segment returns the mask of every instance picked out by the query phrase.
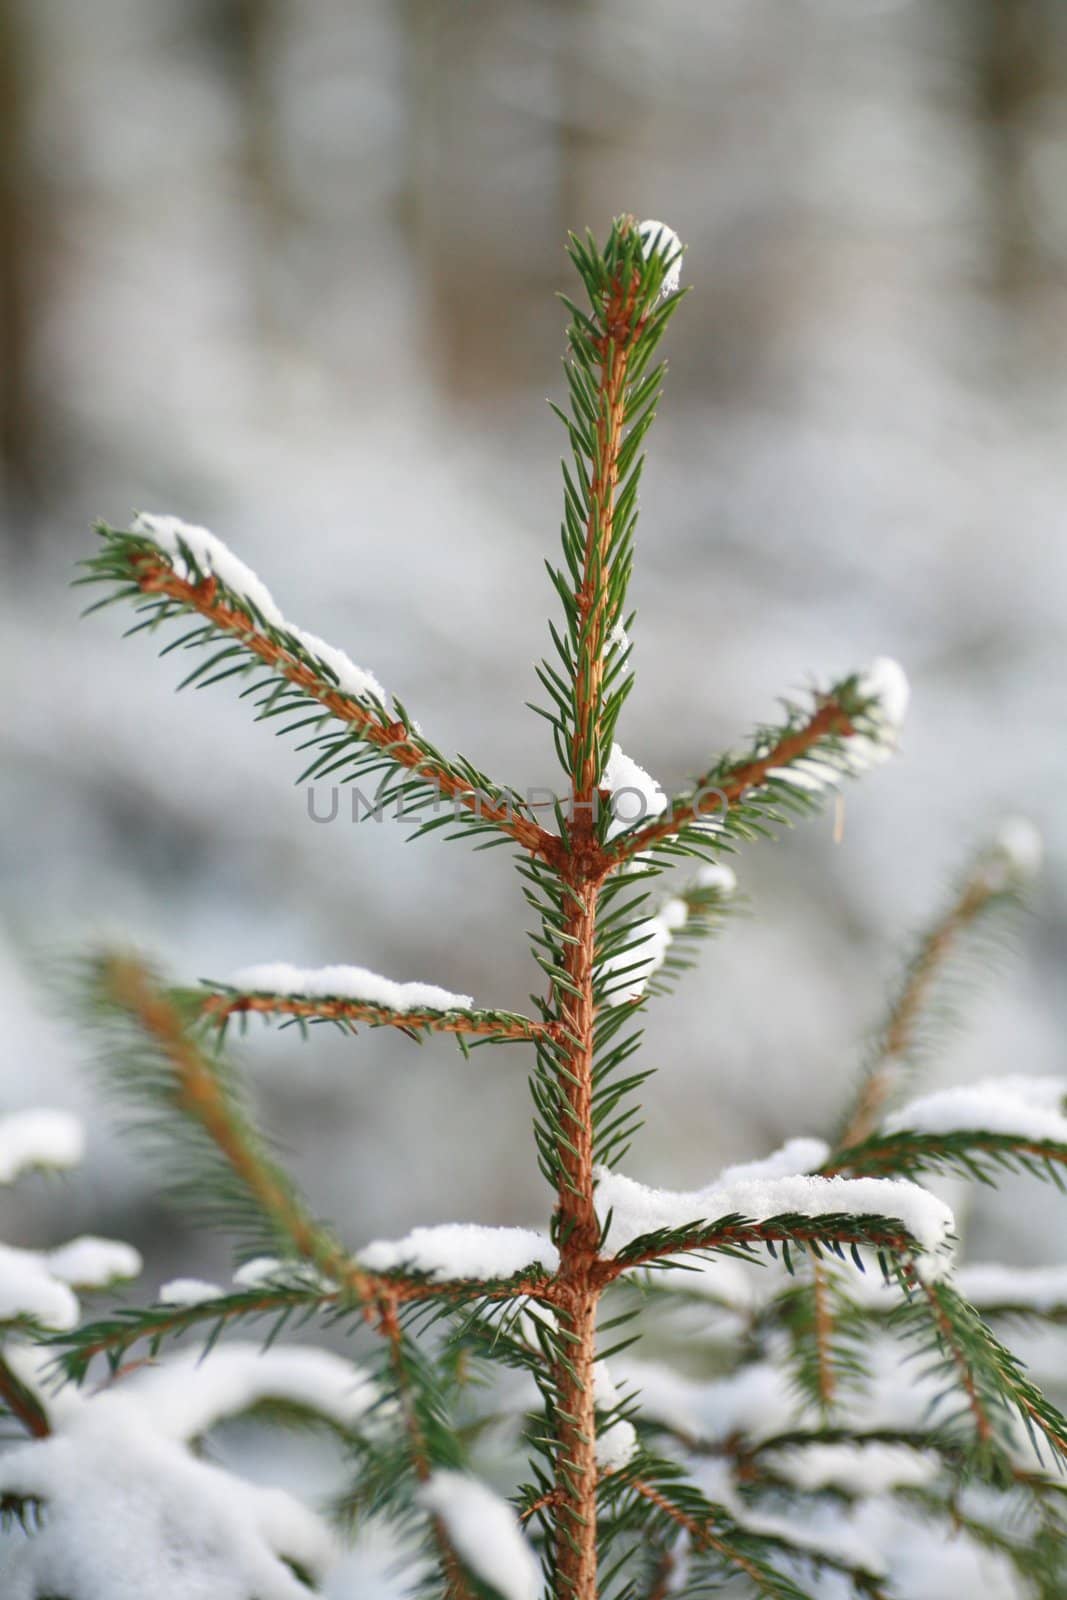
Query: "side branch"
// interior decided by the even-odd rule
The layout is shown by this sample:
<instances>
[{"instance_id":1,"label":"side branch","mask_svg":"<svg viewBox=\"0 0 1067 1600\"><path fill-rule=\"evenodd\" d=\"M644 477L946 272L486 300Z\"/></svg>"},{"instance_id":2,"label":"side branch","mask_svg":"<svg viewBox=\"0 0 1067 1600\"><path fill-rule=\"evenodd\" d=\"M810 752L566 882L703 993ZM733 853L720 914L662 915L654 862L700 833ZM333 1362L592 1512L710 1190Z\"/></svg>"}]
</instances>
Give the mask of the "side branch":
<instances>
[{"instance_id":1,"label":"side branch","mask_svg":"<svg viewBox=\"0 0 1067 1600\"><path fill-rule=\"evenodd\" d=\"M868 1140L879 1120L894 1085L899 1067L914 1046L929 997L941 970L962 935L1000 892L986 873L978 872L971 877L955 901L922 939L890 1011L874 1055L869 1064L839 1144L843 1150Z\"/></svg>"},{"instance_id":2,"label":"side branch","mask_svg":"<svg viewBox=\"0 0 1067 1600\"><path fill-rule=\"evenodd\" d=\"M234 639L248 653L318 703L338 721L358 731L359 737L382 752L391 762L432 784L445 798L507 834L534 855L546 855L556 848L555 838L534 821L473 788L468 778L430 755L403 720L390 720L384 709L375 710L321 678L298 654L269 632L256 627L245 612L222 596L214 576L195 582L182 578L164 557L145 547L128 551L129 577L145 595L160 595L202 616L220 634Z\"/></svg>"},{"instance_id":3,"label":"side branch","mask_svg":"<svg viewBox=\"0 0 1067 1600\"><path fill-rule=\"evenodd\" d=\"M621 1274L645 1265L667 1261L679 1255L718 1250L738 1254L764 1243L769 1247L781 1243L786 1259L790 1243L813 1250L817 1255L820 1247L839 1255L844 1248L871 1247L904 1258L907 1263L921 1252L916 1240L893 1217L828 1215L811 1217L785 1215L754 1223L735 1216L713 1223L697 1223L690 1229L671 1230L668 1234L636 1240L613 1258L601 1258L596 1265L596 1279L603 1286L616 1280Z\"/></svg>"},{"instance_id":4,"label":"side branch","mask_svg":"<svg viewBox=\"0 0 1067 1600\"><path fill-rule=\"evenodd\" d=\"M214 991L193 996L202 1017L221 1027L234 1017L252 1014L337 1023L354 1032L358 1023L369 1027L390 1026L409 1033L436 1032L482 1037L497 1041L530 1041L558 1035L558 1025L536 1021L514 1013L485 1011L472 1012L424 1010L394 1011L365 1002L340 998L314 998L288 994L239 993Z\"/></svg>"},{"instance_id":5,"label":"side branch","mask_svg":"<svg viewBox=\"0 0 1067 1600\"><path fill-rule=\"evenodd\" d=\"M765 753L728 767L725 771L712 770L702 775L694 786L695 800L682 798L672 803L662 815L637 830L624 834L604 851L603 860L608 871L675 836L704 817L725 820L724 812L742 803L750 792L765 784L770 773L806 756L828 738L848 738L858 732L853 714L833 697L827 697L804 725L785 734Z\"/></svg>"},{"instance_id":6,"label":"side branch","mask_svg":"<svg viewBox=\"0 0 1067 1600\"><path fill-rule=\"evenodd\" d=\"M73 1332L53 1335L45 1343L58 1351L57 1362L68 1377L81 1383L94 1357L105 1356L113 1369L132 1346L147 1341L152 1356L167 1339L177 1339L193 1328L211 1326L215 1335L234 1322L276 1317L276 1331L296 1312L318 1312L330 1319L352 1312L355 1305L368 1322L381 1315L381 1305L398 1306L432 1299L459 1302L476 1297L479 1301L532 1298L550 1303L553 1295L552 1280L526 1278L518 1282L486 1287L467 1280L434 1281L400 1274L365 1273L368 1300L360 1300L345 1288L316 1287L268 1283L263 1290L237 1292L187 1306L161 1305L138 1309L122 1309L105 1319L84 1326ZM3 1379L0 1372L0 1400L4 1400Z\"/></svg>"}]
</instances>

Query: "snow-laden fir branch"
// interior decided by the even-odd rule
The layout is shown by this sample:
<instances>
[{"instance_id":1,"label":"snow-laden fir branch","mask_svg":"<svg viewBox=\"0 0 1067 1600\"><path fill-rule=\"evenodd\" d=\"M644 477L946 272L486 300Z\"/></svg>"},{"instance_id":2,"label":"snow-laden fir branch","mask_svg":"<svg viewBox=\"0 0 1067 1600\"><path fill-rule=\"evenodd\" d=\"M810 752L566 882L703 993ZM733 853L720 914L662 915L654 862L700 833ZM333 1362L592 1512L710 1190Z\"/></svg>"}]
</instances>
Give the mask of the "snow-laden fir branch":
<instances>
[{"instance_id":1,"label":"snow-laden fir branch","mask_svg":"<svg viewBox=\"0 0 1067 1600\"><path fill-rule=\"evenodd\" d=\"M805 1172L783 1173L772 1170L772 1176L740 1170L736 1176L727 1173L701 1191L675 1192L650 1188L618 1173L599 1172L596 1204L604 1223L604 1245L613 1252L610 1274L690 1250L741 1249L763 1243L847 1245L868 1245L914 1261L923 1276L938 1277L951 1265L954 1219L947 1205L916 1184L901 1180L812 1176Z\"/></svg>"},{"instance_id":2,"label":"snow-laden fir branch","mask_svg":"<svg viewBox=\"0 0 1067 1600\"><path fill-rule=\"evenodd\" d=\"M100 525L104 549L87 562L84 582L106 584L110 593L99 605L131 599L146 616L139 628L154 628L180 618L199 617L202 623L166 647L214 650L184 681L202 686L232 677L251 679L243 694L255 696L260 720L281 719L281 732L304 734L300 749L318 751L301 777L354 783L387 774L387 782L374 793L372 809L397 802L415 821L426 806L434 813L417 831L424 832L453 825L462 832L496 832L539 854L551 840L518 795L501 788L461 758L447 758L426 739L397 701L387 709L385 692L372 673L355 666L344 652L287 621L260 580L213 534L170 517L141 514L126 531Z\"/></svg>"},{"instance_id":3,"label":"snow-laden fir branch","mask_svg":"<svg viewBox=\"0 0 1067 1600\"><path fill-rule=\"evenodd\" d=\"M650 819L614 837L606 852L612 866L646 853L698 852L721 840L754 838L767 831L767 823L785 823L790 815L814 811L846 776L856 776L889 758L896 746L909 695L907 679L896 661L879 657L864 671L853 674L813 696L808 704L787 702L785 723L760 730L750 750L742 756L724 756Z\"/></svg>"},{"instance_id":4,"label":"snow-laden fir branch","mask_svg":"<svg viewBox=\"0 0 1067 1600\"><path fill-rule=\"evenodd\" d=\"M1067 1165L1067 1117L1064 1113L1067 1083L1060 1078L1012 1075L934 1092L910 1102L884 1121L882 1129L857 1144L842 1146L823 1168L828 1173L845 1171L857 1174L917 1174L927 1171L954 1171L982 1182L992 1183L999 1171L1023 1171L1066 1187L1060 1169Z\"/></svg>"},{"instance_id":5,"label":"snow-laden fir branch","mask_svg":"<svg viewBox=\"0 0 1067 1600\"><path fill-rule=\"evenodd\" d=\"M497 1042L531 1040L544 1030L545 1025L516 1013L474 1007L472 997L420 982L398 982L361 967L340 965L308 970L280 962L242 968L225 983L212 983L202 991L186 991L184 996L204 1017L222 1028L235 1017L279 1017L306 1022L330 1022L351 1033L359 1026L394 1026L416 1037L422 1033L440 1032L481 1037Z\"/></svg>"},{"instance_id":6,"label":"snow-laden fir branch","mask_svg":"<svg viewBox=\"0 0 1067 1600\"><path fill-rule=\"evenodd\" d=\"M536 1600L541 1591L540 1565L520 1529L516 1516L509 1504L469 1474L444 1470L432 1471L418 1493L420 1503L442 1520L453 1546L466 1565L505 1600Z\"/></svg>"}]
</instances>

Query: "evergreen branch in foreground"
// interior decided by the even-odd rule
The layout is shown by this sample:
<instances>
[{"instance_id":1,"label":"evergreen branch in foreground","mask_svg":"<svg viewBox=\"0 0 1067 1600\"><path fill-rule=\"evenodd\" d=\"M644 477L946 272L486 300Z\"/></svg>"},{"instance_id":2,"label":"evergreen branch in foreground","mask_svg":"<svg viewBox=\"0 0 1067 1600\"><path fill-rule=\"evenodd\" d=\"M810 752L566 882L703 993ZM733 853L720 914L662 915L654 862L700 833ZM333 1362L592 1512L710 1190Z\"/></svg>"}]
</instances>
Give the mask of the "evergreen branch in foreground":
<instances>
[{"instance_id":1,"label":"evergreen branch in foreground","mask_svg":"<svg viewBox=\"0 0 1067 1600\"><path fill-rule=\"evenodd\" d=\"M768 824L787 824L791 814L803 815L815 811L843 776L854 775L884 759L891 752L908 691L895 663L879 659L865 673L855 673L822 692L816 692L808 704L786 702L786 719L780 726L760 729L745 756L725 756L705 771L688 790L672 798L661 815L625 831L604 850L611 867L646 853L702 853L719 840L750 839L768 833Z\"/></svg>"},{"instance_id":2,"label":"evergreen branch in foreground","mask_svg":"<svg viewBox=\"0 0 1067 1600\"><path fill-rule=\"evenodd\" d=\"M876 1133L859 1143L841 1146L820 1170L823 1175L876 1176L912 1176L926 1172L951 1172L993 1186L999 1172L1022 1173L1052 1183L1063 1191L1067 1186L1059 1169L1067 1165L1067 1145L1053 1140L1036 1140L1021 1133L1000 1132L975 1128L935 1133L904 1129L887 1133Z\"/></svg>"},{"instance_id":3,"label":"evergreen branch in foreground","mask_svg":"<svg viewBox=\"0 0 1067 1600\"><path fill-rule=\"evenodd\" d=\"M232 1020L257 1015L266 1019L287 1018L300 1023L330 1022L346 1033L356 1033L360 1025L372 1028L387 1026L407 1033L416 1039L435 1032L477 1037L495 1043L532 1041L551 1031L551 1025L512 1012L480 1009L475 1011L422 1009L396 1011L373 1003L337 996L310 996L282 993L241 992L231 986L213 982L198 990L177 990L179 1001L197 1010L200 1016L224 1033Z\"/></svg>"},{"instance_id":4,"label":"evergreen branch in foreground","mask_svg":"<svg viewBox=\"0 0 1067 1600\"><path fill-rule=\"evenodd\" d=\"M342 1314L353 1309L350 1302L344 1302L338 1289L315 1290L306 1286L281 1287L258 1290L242 1290L186 1305L160 1304L138 1309L120 1308L69 1333L54 1334L44 1343L57 1351L56 1364L69 1380L82 1383L94 1358L104 1356L111 1371L117 1371L128 1351L140 1342L147 1342L149 1357L155 1358L167 1340L178 1339L191 1330L209 1326L208 1349L228 1326L238 1321L274 1318L266 1343L272 1343L294 1319L297 1327L316 1313Z\"/></svg>"},{"instance_id":5,"label":"evergreen branch in foreground","mask_svg":"<svg viewBox=\"0 0 1067 1600\"><path fill-rule=\"evenodd\" d=\"M920 1245L897 1217L868 1214L850 1215L844 1212L815 1215L784 1214L756 1222L737 1214L640 1235L613 1256L599 1261L598 1276L605 1285L632 1269L685 1254L721 1253L746 1258L763 1244L773 1256L780 1245L785 1266L792 1272L790 1245L819 1257L822 1251L843 1260L847 1246L858 1268L865 1270L859 1248L869 1248L881 1255L893 1256L906 1265L922 1254Z\"/></svg>"},{"instance_id":6,"label":"evergreen branch in foreground","mask_svg":"<svg viewBox=\"0 0 1067 1600\"><path fill-rule=\"evenodd\" d=\"M202 623L167 648L219 646L184 682L201 686L234 676L253 678L244 694L258 695L259 720L283 718L282 732L307 732L301 748L318 750L300 781L330 776L349 783L384 772L392 775L391 783L376 793L372 810L398 801L401 815L422 823L420 833L454 824L464 832L490 832L509 837L535 855L554 847L553 838L536 822L525 803L460 758L448 759L425 739L399 704L387 712L381 687L339 651L286 622L262 584L213 536L169 518L142 517L127 531L99 525L104 549L84 564L89 571L81 583L105 583L111 592L99 605L130 598L147 614L139 628L153 628L176 619L198 617ZM433 807L434 817L424 822L419 814L424 806Z\"/></svg>"}]
</instances>

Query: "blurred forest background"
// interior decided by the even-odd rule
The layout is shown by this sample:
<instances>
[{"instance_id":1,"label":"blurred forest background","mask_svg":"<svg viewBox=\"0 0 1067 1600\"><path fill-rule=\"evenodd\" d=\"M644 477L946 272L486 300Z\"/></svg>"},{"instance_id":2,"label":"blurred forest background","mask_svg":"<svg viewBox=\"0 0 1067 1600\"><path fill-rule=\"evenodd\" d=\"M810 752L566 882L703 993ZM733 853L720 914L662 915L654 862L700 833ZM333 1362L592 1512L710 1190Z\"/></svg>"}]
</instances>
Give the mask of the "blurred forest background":
<instances>
[{"instance_id":1,"label":"blurred forest background","mask_svg":"<svg viewBox=\"0 0 1067 1600\"><path fill-rule=\"evenodd\" d=\"M438 741L518 786L556 779L545 725L525 710L553 599L540 562L558 539L561 437L544 397L560 395L567 228L604 230L616 211L664 219L686 239L689 297L668 338L671 374L646 478L635 591L637 684L620 733L626 749L671 789L774 710L775 695L888 652L910 671L915 702L898 760L849 793L843 841L826 818L737 859L749 908L670 1003L650 1007L647 1053L661 1071L631 1173L682 1189L834 1118L899 955L974 842L1005 812L1030 814L1046 833L1051 863L1005 976L974 983L964 1031L937 1068L943 1078L1064 1068L1064 888L1067 330L1067 7L1057 0L324 0L0 0L0 978L0 1102L81 1107L94 1130L88 1167L63 1184L35 1181L5 1200L4 1238L33 1245L83 1227L134 1239L150 1260L141 1298L176 1270L223 1271L221 1245L192 1235L157 1202L152 1172L118 1139L86 1066L86 1047L41 983L53 958L104 937L137 943L184 981L264 960L355 962L521 1008L538 978L522 935L528 919L506 851L475 855L438 837L409 848L399 827L310 822L293 751L253 725L230 687L173 697L183 665L121 635L117 611L78 623L83 594L67 587L96 515L123 525L135 510L171 511L214 528L267 580L287 612L374 669ZM266 1120L284 1140L317 1208L354 1244L428 1220L543 1221L549 1203L534 1166L522 1051L480 1052L466 1065L448 1042L261 1031L242 1051ZM1029 1232L1003 1239L978 1207L976 1253L1062 1254L1067 1211L1028 1188Z\"/></svg>"}]
</instances>

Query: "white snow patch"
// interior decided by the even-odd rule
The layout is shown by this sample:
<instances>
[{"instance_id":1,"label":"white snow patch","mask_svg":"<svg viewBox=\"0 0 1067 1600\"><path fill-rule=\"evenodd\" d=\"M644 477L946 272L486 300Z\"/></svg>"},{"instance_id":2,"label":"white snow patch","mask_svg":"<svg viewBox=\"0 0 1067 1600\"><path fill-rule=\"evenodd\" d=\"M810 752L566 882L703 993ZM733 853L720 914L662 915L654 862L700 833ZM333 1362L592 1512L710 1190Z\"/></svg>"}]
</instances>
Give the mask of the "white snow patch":
<instances>
[{"instance_id":1,"label":"white snow patch","mask_svg":"<svg viewBox=\"0 0 1067 1600\"><path fill-rule=\"evenodd\" d=\"M171 1280L161 1286L157 1299L160 1304L179 1306L192 1306L216 1299L225 1297L227 1292L222 1286L200 1279L187 1277Z\"/></svg>"},{"instance_id":2,"label":"white snow patch","mask_svg":"<svg viewBox=\"0 0 1067 1600\"><path fill-rule=\"evenodd\" d=\"M661 815L668 806L668 798L657 781L614 742L599 785L610 792L611 819L605 837L610 840L635 824L651 820Z\"/></svg>"},{"instance_id":3,"label":"white snow patch","mask_svg":"<svg viewBox=\"0 0 1067 1600\"><path fill-rule=\"evenodd\" d=\"M67 1169L77 1165L84 1155L84 1134L79 1120L66 1112L43 1109L31 1109L0 1117L0 1183L9 1184L22 1173L35 1168Z\"/></svg>"},{"instance_id":4,"label":"white snow patch","mask_svg":"<svg viewBox=\"0 0 1067 1600\"><path fill-rule=\"evenodd\" d=\"M976 1263L959 1268L954 1279L955 1285L963 1296L981 1310L1000 1305L1026 1307L1038 1313L1048 1313L1067 1305L1067 1266L1055 1266L1024 1268Z\"/></svg>"},{"instance_id":5,"label":"white snow patch","mask_svg":"<svg viewBox=\"0 0 1067 1600\"><path fill-rule=\"evenodd\" d=\"M598 1465L606 1472L616 1471L627 1465L637 1451L638 1445L636 1429L627 1418L616 1418L598 1434L596 1452ZM603 1411L612 1411L619 1403L620 1397L606 1363L599 1360L594 1367L594 1397L597 1408Z\"/></svg>"},{"instance_id":6,"label":"white snow patch","mask_svg":"<svg viewBox=\"0 0 1067 1600\"><path fill-rule=\"evenodd\" d=\"M0 1244L0 1324L27 1318L50 1330L65 1331L76 1326L79 1316L78 1301L68 1286L54 1278L42 1254Z\"/></svg>"},{"instance_id":7,"label":"white snow patch","mask_svg":"<svg viewBox=\"0 0 1067 1600\"><path fill-rule=\"evenodd\" d=\"M15 1448L0 1457L0 1491L35 1497L47 1503L43 1525L26 1537L4 1542L0 1565L5 1600L33 1600L41 1594L74 1595L79 1600L142 1600L145 1595L165 1595L168 1600L249 1600L307 1600L308 1591L284 1563L288 1557L319 1578L335 1557L334 1540L322 1522L285 1491L254 1486L189 1453L182 1445L157 1433L134 1400L109 1390L71 1409L50 1437Z\"/></svg>"},{"instance_id":8,"label":"white snow patch","mask_svg":"<svg viewBox=\"0 0 1067 1600\"><path fill-rule=\"evenodd\" d=\"M117 1281L129 1280L139 1275L143 1266L142 1256L134 1247L124 1242L92 1236L82 1236L43 1254L42 1258L46 1267L57 1279L75 1289L103 1288Z\"/></svg>"},{"instance_id":9,"label":"white snow patch","mask_svg":"<svg viewBox=\"0 0 1067 1600\"><path fill-rule=\"evenodd\" d=\"M899 728L905 717L910 699L910 687L905 671L897 661L888 657L879 657L874 659L860 677L858 686L861 695L877 700L882 720L892 728Z\"/></svg>"},{"instance_id":10,"label":"white snow patch","mask_svg":"<svg viewBox=\"0 0 1067 1600\"><path fill-rule=\"evenodd\" d=\"M187 1441L198 1437L225 1418L236 1416L265 1400L284 1400L308 1409L348 1429L360 1420L382 1398L378 1385L360 1368L342 1356L311 1346L275 1345L266 1349L253 1342L234 1341L223 1344L194 1346L158 1364L139 1368L124 1380L122 1393L131 1399L157 1432L171 1439Z\"/></svg>"},{"instance_id":11,"label":"white snow patch","mask_svg":"<svg viewBox=\"0 0 1067 1600\"><path fill-rule=\"evenodd\" d=\"M182 544L187 548L201 572L214 576L238 598L249 601L268 625L280 629L286 626L284 618L266 586L248 566L238 558L220 538L203 527L189 524L172 515L140 513L131 524L130 532L150 539L171 558L172 567L184 579L190 579L191 572L181 552Z\"/></svg>"},{"instance_id":12,"label":"white snow patch","mask_svg":"<svg viewBox=\"0 0 1067 1600\"><path fill-rule=\"evenodd\" d=\"M537 1600L541 1587L540 1565L510 1505L478 1480L462 1472L437 1470L420 1489L419 1498L424 1507L442 1520L455 1551L479 1578L498 1591L504 1600Z\"/></svg>"},{"instance_id":13,"label":"white snow patch","mask_svg":"<svg viewBox=\"0 0 1067 1600\"><path fill-rule=\"evenodd\" d=\"M336 1288L336 1284L320 1273L310 1263L261 1255L244 1263L233 1273L233 1286L240 1290L250 1290L268 1287L281 1288L306 1288L317 1285L326 1293Z\"/></svg>"},{"instance_id":14,"label":"white snow patch","mask_svg":"<svg viewBox=\"0 0 1067 1600\"><path fill-rule=\"evenodd\" d=\"M769 1362L751 1362L727 1377L710 1381L694 1380L661 1363L628 1360L615 1362L627 1384L638 1391L641 1417L656 1421L694 1443L714 1444L738 1432L753 1440L778 1433L800 1419L796 1394L785 1371Z\"/></svg>"},{"instance_id":15,"label":"white snow patch","mask_svg":"<svg viewBox=\"0 0 1067 1600\"><path fill-rule=\"evenodd\" d=\"M694 878L695 887L702 889L716 890L724 896L730 896L736 892L737 882L736 874L732 867L725 863L708 863L699 868Z\"/></svg>"},{"instance_id":16,"label":"white snow patch","mask_svg":"<svg viewBox=\"0 0 1067 1600\"><path fill-rule=\"evenodd\" d=\"M599 977L605 984L605 994L610 1003L617 1004L624 1000L636 1000L642 997L652 976L664 965L675 933L688 921L688 909L684 900L673 896L665 902L658 913L634 926L627 941L627 947L605 959L599 966ZM617 975L617 982L611 981L613 975Z\"/></svg>"},{"instance_id":17,"label":"white snow patch","mask_svg":"<svg viewBox=\"0 0 1067 1600\"><path fill-rule=\"evenodd\" d=\"M682 243L676 232L667 225L657 220L647 219L638 225L644 256L649 259L654 252L672 262L664 276L661 291L661 296L666 297L676 292L679 288L682 260Z\"/></svg>"},{"instance_id":18,"label":"white snow patch","mask_svg":"<svg viewBox=\"0 0 1067 1600\"><path fill-rule=\"evenodd\" d=\"M741 1182L811 1173L825 1163L831 1153L826 1141L813 1137L795 1137L766 1157L729 1166L720 1173L715 1181L717 1186L729 1186Z\"/></svg>"},{"instance_id":19,"label":"white snow patch","mask_svg":"<svg viewBox=\"0 0 1067 1600\"><path fill-rule=\"evenodd\" d=\"M982 882L991 893L1003 893L1014 886L1020 887L1032 881L1039 873L1043 857L1043 842L1040 832L1030 820L1023 817L1012 817L1004 820L994 835L989 849L979 867Z\"/></svg>"},{"instance_id":20,"label":"white snow patch","mask_svg":"<svg viewBox=\"0 0 1067 1600\"><path fill-rule=\"evenodd\" d=\"M343 692L360 700L375 699L385 704L386 692L373 673L354 664L344 651L287 621L266 586L250 568L236 556L220 538L204 528L188 524L173 516L142 513L131 523L130 532L150 538L167 555L179 576L188 579L191 573L181 551L182 543L188 549L201 572L213 575L236 597L248 601L270 628L291 634L311 656L324 664L331 670Z\"/></svg>"},{"instance_id":21,"label":"white snow patch","mask_svg":"<svg viewBox=\"0 0 1067 1600\"><path fill-rule=\"evenodd\" d=\"M296 638L310 655L328 666L336 677L340 690L360 700L375 699L385 704L387 698L386 691L372 672L356 665L343 650L326 642L318 636L292 624L285 624L286 630Z\"/></svg>"},{"instance_id":22,"label":"white snow patch","mask_svg":"<svg viewBox=\"0 0 1067 1600\"><path fill-rule=\"evenodd\" d=\"M941 1469L936 1457L904 1445L878 1444L864 1445L841 1443L815 1445L764 1452L760 1458L762 1466L799 1489L812 1492L831 1487L845 1490L854 1495L879 1495L895 1489L924 1486L937 1478Z\"/></svg>"},{"instance_id":23,"label":"white snow patch","mask_svg":"<svg viewBox=\"0 0 1067 1600\"><path fill-rule=\"evenodd\" d=\"M1067 1088L1067 1080L1055 1076L1033 1077L1011 1075L933 1092L913 1100L885 1119L883 1126L886 1133L905 1131L940 1134L974 1130L1002 1134L1018 1134L1023 1140L1067 1143L1067 1117L1063 1109Z\"/></svg>"},{"instance_id":24,"label":"white snow patch","mask_svg":"<svg viewBox=\"0 0 1067 1600\"><path fill-rule=\"evenodd\" d=\"M424 1010L444 1011L473 1009L472 996L450 992L436 985L414 982L397 982L359 966L332 965L316 969L304 969L285 963L276 962L245 967L234 974L229 982L238 991L310 998L336 998L356 1001L402 1013Z\"/></svg>"},{"instance_id":25,"label":"white snow patch","mask_svg":"<svg viewBox=\"0 0 1067 1600\"><path fill-rule=\"evenodd\" d=\"M369 1244L358 1254L359 1263L370 1271L404 1270L427 1273L436 1281L510 1278L530 1267L537 1272L554 1272L559 1266L558 1251L545 1234L529 1229L456 1223L417 1227L398 1241L378 1240Z\"/></svg>"},{"instance_id":26,"label":"white snow patch","mask_svg":"<svg viewBox=\"0 0 1067 1600\"><path fill-rule=\"evenodd\" d=\"M907 1180L808 1176L803 1174L747 1178L728 1183L717 1180L702 1190L682 1192L655 1189L601 1167L597 1172L596 1207L601 1218L613 1213L606 1246L617 1252L639 1236L665 1228L678 1228L690 1223L712 1222L732 1213L758 1223L783 1213L812 1218L833 1214L886 1217L897 1221L914 1239L927 1260L927 1270L948 1269L955 1220L948 1206L918 1185Z\"/></svg>"}]
</instances>

